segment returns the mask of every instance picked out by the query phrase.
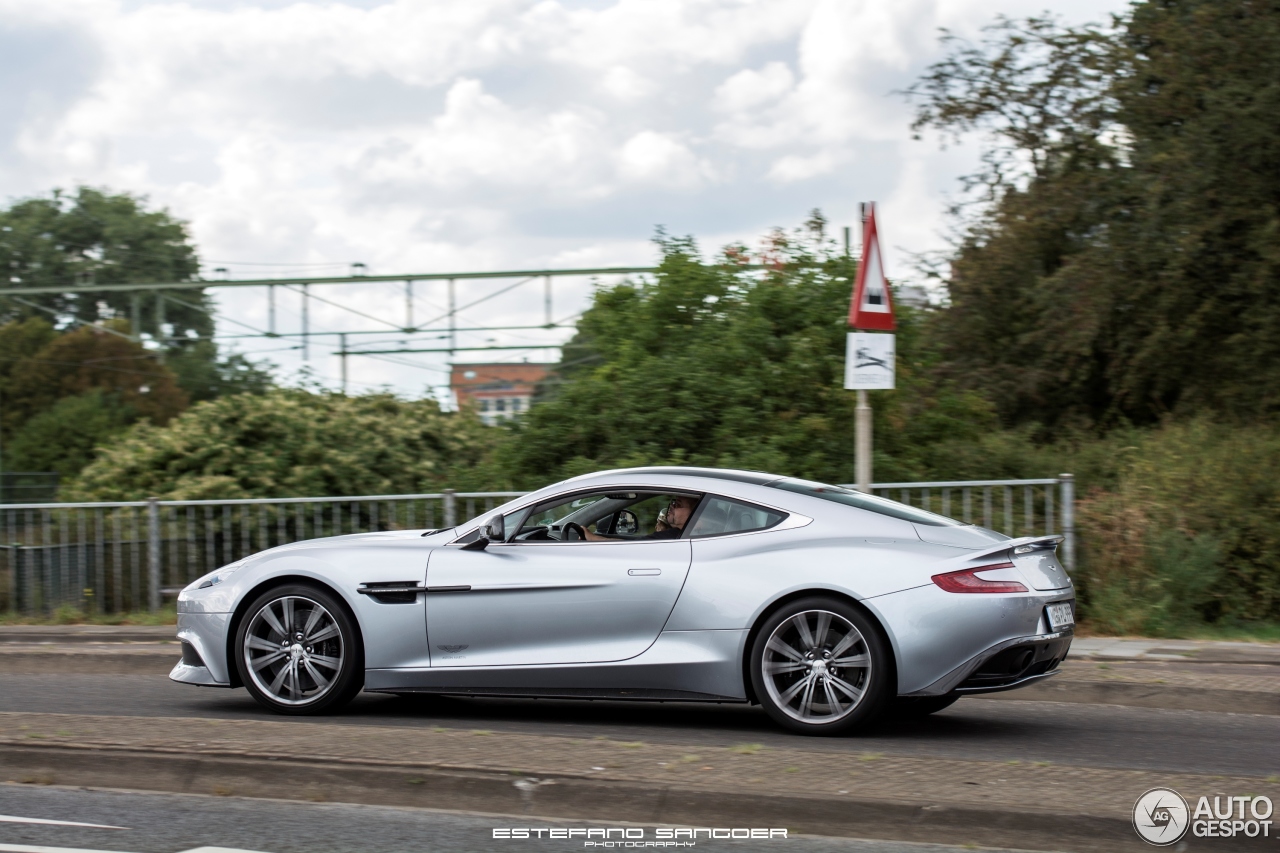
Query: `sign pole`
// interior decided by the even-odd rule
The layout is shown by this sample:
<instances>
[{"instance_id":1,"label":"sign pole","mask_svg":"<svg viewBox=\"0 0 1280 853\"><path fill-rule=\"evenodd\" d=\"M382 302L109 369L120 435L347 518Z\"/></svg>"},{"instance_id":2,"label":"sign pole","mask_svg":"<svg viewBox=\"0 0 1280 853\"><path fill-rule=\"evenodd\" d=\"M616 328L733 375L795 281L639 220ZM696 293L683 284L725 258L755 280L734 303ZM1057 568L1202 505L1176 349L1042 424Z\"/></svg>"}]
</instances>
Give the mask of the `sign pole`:
<instances>
[{"instance_id":1,"label":"sign pole","mask_svg":"<svg viewBox=\"0 0 1280 853\"><path fill-rule=\"evenodd\" d=\"M849 314L844 388L857 391L855 414L855 483L858 491L870 494L872 478L873 421L867 391L874 389L892 389L895 385L895 322L891 290L885 275L879 244L874 204L861 204L860 209L863 228L862 253L855 280Z\"/></svg>"},{"instance_id":2,"label":"sign pole","mask_svg":"<svg viewBox=\"0 0 1280 853\"><path fill-rule=\"evenodd\" d=\"M869 494L872 477L872 410L868 402L867 390L858 389L855 413L855 469L857 490Z\"/></svg>"}]
</instances>

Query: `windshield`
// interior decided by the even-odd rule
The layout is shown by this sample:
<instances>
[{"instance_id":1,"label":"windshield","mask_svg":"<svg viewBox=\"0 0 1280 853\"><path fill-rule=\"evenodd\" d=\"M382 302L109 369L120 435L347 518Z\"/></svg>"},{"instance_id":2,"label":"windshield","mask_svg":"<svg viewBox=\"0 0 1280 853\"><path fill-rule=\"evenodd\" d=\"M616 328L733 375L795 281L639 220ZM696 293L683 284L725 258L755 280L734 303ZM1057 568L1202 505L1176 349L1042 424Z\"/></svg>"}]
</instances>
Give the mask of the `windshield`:
<instances>
[{"instance_id":1,"label":"windshield","mask_svg":"<svg viewBox=\"0 0 1280 853\"><path fill-rule=\"evenodd\" d=\"M966 526L961 522L898 502L837 486L791 478L787 478L767 484L771 487L847 505L914 523L934 526L957 527Z\"/></svg>"}]
</instances>

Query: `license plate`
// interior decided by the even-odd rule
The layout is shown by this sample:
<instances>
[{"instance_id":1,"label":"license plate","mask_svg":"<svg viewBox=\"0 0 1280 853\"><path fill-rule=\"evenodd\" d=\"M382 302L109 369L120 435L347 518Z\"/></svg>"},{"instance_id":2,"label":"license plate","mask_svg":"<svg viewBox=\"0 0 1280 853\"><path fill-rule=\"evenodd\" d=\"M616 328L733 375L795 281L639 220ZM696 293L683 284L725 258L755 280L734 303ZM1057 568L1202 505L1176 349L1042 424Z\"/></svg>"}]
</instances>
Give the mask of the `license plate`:
<instances>
[{"instance_id":1,"label":"license plate","mask_svg":"<svg viewBox=\"0 0 1280 853\"><path fill-rule=\"evenodd\" d=\"M1074 620L1072 604L1068 602L1051 604L1046 607L1047 616L1051 629L1058 630L1069 627L1074 626Z\"/></svg>"}]
</instances>

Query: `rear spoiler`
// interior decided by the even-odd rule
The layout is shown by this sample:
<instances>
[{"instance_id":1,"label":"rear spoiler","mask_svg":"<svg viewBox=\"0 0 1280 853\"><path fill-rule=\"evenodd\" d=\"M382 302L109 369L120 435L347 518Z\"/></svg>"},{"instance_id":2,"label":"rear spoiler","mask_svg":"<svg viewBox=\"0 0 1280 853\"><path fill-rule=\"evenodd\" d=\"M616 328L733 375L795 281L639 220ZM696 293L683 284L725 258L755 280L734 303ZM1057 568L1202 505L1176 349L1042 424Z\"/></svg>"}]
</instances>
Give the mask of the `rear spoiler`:
<instances>
[{"instance_id":1,"label":"rear spoiler","mask_svg":"<svg viewBox=\"0 0 1280 853\"><path fill-rule=\"evenodd\" d=\"M1052 535L1030 536L1011 539L981 549L966 553L961 561L965 562L1024 548L1028 551L1056 549L1058 545L1064 541L1065 536L1057 534Z\"/></svg>"}]
</instances>

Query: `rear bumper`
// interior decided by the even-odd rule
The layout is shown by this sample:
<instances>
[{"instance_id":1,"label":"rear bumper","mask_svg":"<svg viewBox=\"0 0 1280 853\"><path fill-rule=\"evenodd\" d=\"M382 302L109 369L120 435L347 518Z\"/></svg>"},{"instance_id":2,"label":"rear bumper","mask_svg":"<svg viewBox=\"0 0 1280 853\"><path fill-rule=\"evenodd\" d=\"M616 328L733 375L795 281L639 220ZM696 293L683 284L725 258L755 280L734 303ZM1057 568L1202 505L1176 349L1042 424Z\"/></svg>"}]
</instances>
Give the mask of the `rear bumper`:
<instances>
[{"instance_id":1,"label":"rear bumper","mask_svg":"<svg viewBox=\"0 0 1280 853\"><path fill-rule=\"evenodd\" d=\"M1011 639L995 645L970 659L925 688L905 695L916 697L953 694L968 695L1006 691L1029 685L1056 675L1058 665L1067 655L1074 635L1071 630Z\"/></svg>"}]
</instances>

